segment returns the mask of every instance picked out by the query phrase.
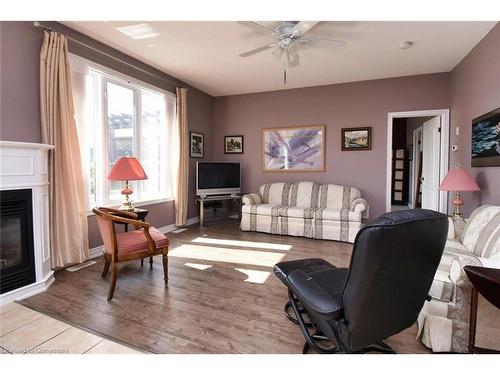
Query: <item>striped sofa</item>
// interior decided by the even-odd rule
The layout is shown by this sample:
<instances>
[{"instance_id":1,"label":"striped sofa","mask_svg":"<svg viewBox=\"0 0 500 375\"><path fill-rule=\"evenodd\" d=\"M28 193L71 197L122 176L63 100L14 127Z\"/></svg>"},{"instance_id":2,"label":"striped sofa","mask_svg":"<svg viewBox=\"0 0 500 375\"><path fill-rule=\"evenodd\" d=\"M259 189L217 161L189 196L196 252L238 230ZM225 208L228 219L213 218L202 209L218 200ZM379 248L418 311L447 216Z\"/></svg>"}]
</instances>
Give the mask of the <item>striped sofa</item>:
<instances>
[{"instance_id":1,"label":"striped sofa","mask_svg":"<svg viewBox=\"0 0 500 375\"><path fill-rule=\"evenodd\" d=\"M493 268L500 268L500 206L485 205L474 210L463 229L462 233L457 232L458 226L454 227L453 223L450 218L448 240L440 264L429 293L432 298L431 302L426 302L418 318L419 329L418 334L424 344L436 352L468 352L468 347L470 308L471 284L463 269L464 265L475 265ZM500 322L493 306L484 300L479 306L478 329L478 341L483 330L485 342L483 346L500 345ZM494 319L489 319L487 315L491 315ZM480 321L482 315L486 320Z\"/></svg>"},{"instance_id":2,"label":"striped sofa","mask_svg":"<svg viewBox=\"0 0 500 375\"><path fill-rule=\"evenodd\" d=\"M362 225L362 218L368 218L368 203L362 198L359 189L330 184L319 184L312 182L296 182L294 183L273 183L262 185L259 189L259 193L246 194L242 198L242 216L240 229L244 231L256 231L284 235L300 236L317 239L325 239L349 242L353 242L356 235Z\"/></svg>"}]
</instances>

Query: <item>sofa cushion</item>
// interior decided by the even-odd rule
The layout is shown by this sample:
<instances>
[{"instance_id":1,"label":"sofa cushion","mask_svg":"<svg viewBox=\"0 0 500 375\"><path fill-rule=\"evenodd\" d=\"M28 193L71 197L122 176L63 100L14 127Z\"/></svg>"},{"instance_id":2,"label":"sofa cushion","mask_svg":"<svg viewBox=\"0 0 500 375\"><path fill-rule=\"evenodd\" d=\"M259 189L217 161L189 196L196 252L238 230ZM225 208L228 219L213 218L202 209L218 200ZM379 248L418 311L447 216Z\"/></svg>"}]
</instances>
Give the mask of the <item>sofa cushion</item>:
<instances>
[{"instance_id":1,"label":"sofa cushion","mask_svg":"<svg viewBox=\"0 0 500 375\"><path fill-rule=\"evenodd\" d=\"M279 216L283 217L304 218L311 219L314 217L315 208L305 207L298 207L282 206L279 211Z\"/></svg>"},{"instance_id":2,"label":"sofa cushion","mask_svg":"<svg viewBox=\"0 0 500 375\"><path fill-rule=\"evenodd\" d=\"M324 184L320 186L317 207L322 208L349 209L353 200L361 197L360 191L357 188L336 185L332 184Z\"/></svg>"},{"instance_id":3,"label":"sofa cushion","mask_svg":"<svg viewBox=\"0 0 500 375\"><path fill-rule=\"evenodd\" d=\"M296 182L291 185L289 196L288 205L292 207L307 207L316 208L318 201L319 189L320 185L316 183L310 182Z\"/></svg>"},{"instance_id":4,"label":"sofa cushion","mask_svg":"<svg viewBox=\"0 0 500 375\"><path fill-rule=\"evenodd\" d=\"M345 209L323 208L319 208L314 211L314 219L317 220L340 221L361 222L361 212L356 212Z\"/></svg>"},{"instance_id":5,"label":"sofa cushion","mask_svg":"<svg viewBox=\"0 0 500 375\"><path fill-rule=\"evenodd\" d=\"M484 205L474 210L463 231L461 240L462 244L473 252L477 256L487 258L500 253L500 206Z\"/></svg>"},{"instance_id":6,"label":"sofa cushion","mask_svg":"<svg viewBox=\"0 0 500 375\"><path fill-rule=\"evenodd\" d=\"M279 216L279 211L282 206L281 205L271 204L258 204L256 205L243 205L242 208L242 213L253 214L267 216Z\"/></svg>"},{"instance_id":7,"label":"sofa cushion","mask_svg":"<svg viewBox=\"0 0 500 375\"><path fill-rule=\"evenodd\" d=\"M262 198L262 203L266 204L283 205L288 205L289 194L290 188L292 184L290 183L271 183L260 186L259 191Z\"/></svg>"}]
</instances>

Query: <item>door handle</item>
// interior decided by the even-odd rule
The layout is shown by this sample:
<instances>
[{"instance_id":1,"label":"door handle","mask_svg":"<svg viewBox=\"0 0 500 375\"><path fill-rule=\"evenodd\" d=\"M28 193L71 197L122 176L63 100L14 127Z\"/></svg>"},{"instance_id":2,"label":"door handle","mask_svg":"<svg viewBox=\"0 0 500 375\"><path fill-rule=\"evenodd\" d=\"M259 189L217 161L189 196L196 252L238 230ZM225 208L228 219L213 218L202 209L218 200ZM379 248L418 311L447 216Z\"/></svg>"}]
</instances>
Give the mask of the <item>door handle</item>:
<instances>
[{"instance_id":1,"label":"door handle","mask_svg":"<svg viewBox=\"0 0 500 375\"><path fill-rule=\"evenodd\" d=\"M424 177L420 177L420 181L423 182L424 181Z\"/></svg>"}]
</instances>

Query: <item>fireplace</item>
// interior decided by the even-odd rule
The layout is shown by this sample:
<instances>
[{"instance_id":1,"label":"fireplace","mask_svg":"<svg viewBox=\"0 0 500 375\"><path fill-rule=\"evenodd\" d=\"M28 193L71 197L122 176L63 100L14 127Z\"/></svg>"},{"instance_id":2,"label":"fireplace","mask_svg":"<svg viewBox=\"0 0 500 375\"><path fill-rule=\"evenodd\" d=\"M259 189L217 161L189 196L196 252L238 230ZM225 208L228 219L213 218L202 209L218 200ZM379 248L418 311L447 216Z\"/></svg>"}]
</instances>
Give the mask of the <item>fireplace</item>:
<instances>
[{"instance_id":1,"label":"fireplace","mask_svg":"<svg viewBox=\"0 0 500 375\"><path fill-rule=\"evenodd\" d=\"M25 298L44 291L55 281L51 267L50 250L49 197L48 162L49 151L54 147L42 144L0 141L0 305Z\"/></svg>"},{"instance_id":2,"label":"fireplace","mask_svg":"<svg viewBox=\"0 0 500 375\"><path fill-rule=\"evenodd\" d=\"M21 189L19 190L12 190L0 191L0 294L28 285L35 282L35 271L33 238L32 189Z\"/></svg>"}]
</instances>

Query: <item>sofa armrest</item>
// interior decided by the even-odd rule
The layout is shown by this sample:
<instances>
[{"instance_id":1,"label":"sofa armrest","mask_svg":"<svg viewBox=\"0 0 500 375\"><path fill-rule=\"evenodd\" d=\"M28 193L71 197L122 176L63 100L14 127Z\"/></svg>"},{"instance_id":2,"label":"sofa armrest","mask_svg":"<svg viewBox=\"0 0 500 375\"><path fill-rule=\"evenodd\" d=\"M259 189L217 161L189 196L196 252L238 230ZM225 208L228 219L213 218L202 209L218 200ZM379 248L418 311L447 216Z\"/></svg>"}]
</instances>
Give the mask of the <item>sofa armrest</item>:
<instances>
[{"instance_id":1,"label":"sofa armrest","mask_svg":"<svg viewBox=\"0 0 500 375\"><path fill-rule=\"evenodd\" d=\"M250 193L252 194L247 194L243 196L242 197L242 201L243 205L252 205L261 204L262 202L262 198L260 194L261 193Z\"/></svg>"},{"instance_id":2,"label":"sofa armrest","mask_svg":"<svg viewBox=\"0 0 500 375\"><path fill-rule=\"evenodd\" d=\"M453 259L451 264L449 277L455 285L461 287L469 284L470 282L463 268L468 265L475 266L485 267L490 268L496 268L500 269L500 257L498 256L487 258L478 257L473 255L464 255Z\"/></svg>"},{"instance_id":3,"label":"sofa armrest","mask_svg":"<svg viewBox=\"0 0 500 375\"><path fill-rule=\"evenodd\" d=\"M363 218L368 218L369 214L369 207L368 203L365 199L361 198L357 198L352 201L350 205L350 211L359 212L361 212Z\"/></svg>"}]
</instances>

